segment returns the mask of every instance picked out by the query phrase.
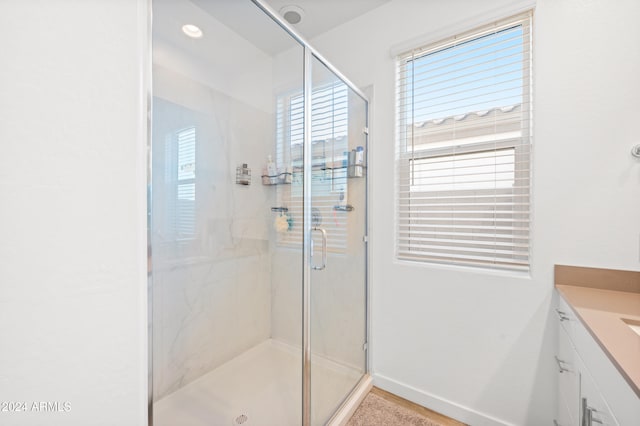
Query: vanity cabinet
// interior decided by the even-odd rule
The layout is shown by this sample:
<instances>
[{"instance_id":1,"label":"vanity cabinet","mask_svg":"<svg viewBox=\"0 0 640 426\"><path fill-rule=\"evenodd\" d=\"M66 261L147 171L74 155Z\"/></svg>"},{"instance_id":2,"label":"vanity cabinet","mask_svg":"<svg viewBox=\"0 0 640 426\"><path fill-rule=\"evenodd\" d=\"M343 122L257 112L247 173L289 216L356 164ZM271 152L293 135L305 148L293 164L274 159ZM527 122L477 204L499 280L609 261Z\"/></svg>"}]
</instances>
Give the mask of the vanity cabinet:
<instances>
[{"instance_id":1,"label":"vanity cabinet","mask_svg":"<svg viewBox=\"0 0 640 426\"><path fill-rule=\"evenodd\" d=\"M555 360L557 367L558 397L554 423L558 426L606 426L610 425L635 426L640 425L640 399L618 371L565 300L559 295L556 311L558 326L558 342Z\"/></svg>"}]
</instances>

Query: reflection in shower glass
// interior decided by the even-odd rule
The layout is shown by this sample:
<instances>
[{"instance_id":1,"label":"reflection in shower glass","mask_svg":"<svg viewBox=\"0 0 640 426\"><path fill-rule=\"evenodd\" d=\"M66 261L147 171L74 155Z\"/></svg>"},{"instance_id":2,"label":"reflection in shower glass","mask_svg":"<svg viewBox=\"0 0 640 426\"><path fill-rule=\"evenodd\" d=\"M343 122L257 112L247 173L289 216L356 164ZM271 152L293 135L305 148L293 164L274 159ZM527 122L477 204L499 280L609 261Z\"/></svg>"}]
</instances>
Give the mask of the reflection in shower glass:
<instances>
[{"instance_id":1,"label":"reflection in shower glass","mask_svg":"<svg viewBox=\"0 0 640 426\"><path fill-rule=\"evenodd\" d=\"M177 186L175 202L176 217L175 218L175 227L178 238L183 239L192 237L195 233L195 198L196 194L195 183L196 161L196 131L194 126L177 132L175 144L177 145ZM176 151L171 146L171 151ZM171 145L175 142L171 140Z\"/></svg>"},{"instance_id":2,"label":"reflection in shower glass","mask_svg":"<svg viewBox=\"0 0 640 426\"><path fill-rule=\"evenodd\" d=\"M313 89L311 119L312 165L314 172L312 178L312 190L315 197L317 213L323 220L322 225L328 229L328 247L331 252L344 253L346 242L347 225L346 216L336 213L335 207L346 204L348 187L347 183L348 127L349 120L348 107L348 88L343 82L337 81ZM290 232L278 234L278 241L281 246L299 247L302 240L303 184L302 180L304 135L303 130L303 119L304 115L303 94L299 92L293 94L285 95L278 98L277 133L277 143L278 161L282 164L292 164L293 176L292 185L277 187L278 205L286 205L292 222Z\"/></svg>"}]
</instances>

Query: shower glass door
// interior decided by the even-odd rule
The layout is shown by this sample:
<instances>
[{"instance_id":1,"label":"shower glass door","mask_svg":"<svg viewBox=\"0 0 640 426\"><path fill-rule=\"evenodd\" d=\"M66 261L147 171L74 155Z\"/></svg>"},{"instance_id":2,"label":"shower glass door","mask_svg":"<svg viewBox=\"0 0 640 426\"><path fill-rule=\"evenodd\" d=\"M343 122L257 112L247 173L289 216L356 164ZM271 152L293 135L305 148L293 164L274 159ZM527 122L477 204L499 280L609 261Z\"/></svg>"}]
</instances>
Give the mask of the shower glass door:
<instances>
[{"instance_id":1,"label":"shower glass door","mask_svg":"<svg viewBox=\"0 0 640 426\"><path fill-rule=\"evenodd\" d=\"M314 55L314 51L261 0L153 0L153 79L150 193L150 301L151 320L150 423L154 426L263 425L323 425L329 421L366 373L366 204L367 102L360 92Z\"/></svg>"},{"instance_id":2,"label":"shower glass door","mask_svg":"<svg viewBox=\"0 0 640 426\"><path fill-rule=\"evenodd\" d=\"M307 140L311 161L304 166L311 176L310 191L310 230L311 236L309 285L310 333L310 414L312 426L325 424L358 383L366 371L366 202L367 102L313 55L310 64L311 71L310 98L310 134Z\"/></svg>"}]
</instances>

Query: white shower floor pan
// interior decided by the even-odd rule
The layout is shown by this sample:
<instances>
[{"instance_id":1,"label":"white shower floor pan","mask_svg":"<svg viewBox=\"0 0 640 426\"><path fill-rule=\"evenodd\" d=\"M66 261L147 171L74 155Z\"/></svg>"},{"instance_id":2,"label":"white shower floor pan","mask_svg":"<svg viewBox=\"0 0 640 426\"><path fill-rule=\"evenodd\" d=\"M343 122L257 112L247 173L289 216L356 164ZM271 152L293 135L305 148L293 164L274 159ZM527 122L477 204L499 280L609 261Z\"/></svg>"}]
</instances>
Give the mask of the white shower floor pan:
<instances>
[{"instance_id":1,"label":"white shower floor pan","mask_svg":"<svg viewBox=\"0 0 640 426\"><path fill-rule=\"evenodd\" d=\"M154 403L154 426L296 426L301 424L301 351L293 347L274 340L267 340L240 355L200 378ZM322 425L330 418L337 406L358 382L363 373L359 371L320 357L312 357L312 425Z\"/></svg>"}]
</instances>

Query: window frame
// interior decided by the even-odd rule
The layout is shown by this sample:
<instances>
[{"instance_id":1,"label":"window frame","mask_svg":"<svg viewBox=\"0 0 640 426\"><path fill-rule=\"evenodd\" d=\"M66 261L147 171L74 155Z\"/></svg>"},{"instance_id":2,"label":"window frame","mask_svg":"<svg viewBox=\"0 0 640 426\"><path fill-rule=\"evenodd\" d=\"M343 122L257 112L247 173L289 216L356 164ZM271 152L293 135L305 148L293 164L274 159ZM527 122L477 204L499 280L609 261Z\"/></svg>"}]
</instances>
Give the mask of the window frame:
<instances>
[{"instance_id":1,"label":"window frame","mask_svg":"<svg viewBox=\"0 0 640 426\"><path fill-rule=\"evenodd\" d=\"M500 139L500 133L479 138L484 140L459 144L455 142L466 138L450 139L444 145L429 147L425 144L415 147L413 115L407 113L413 109L408 102L410 98L401 90L397 90L396 115L396 167L395 256L396 260L425 264L446 265L487 270L530 271L531 267L532 191L532 72L532 11L528 11L442 40L397 56L396 86L405 89L414 84L411 62L423 56L439 52L460 44L480 39L490 34L520 26L523 28L522 43L522 94L520 128L520 136L507 135ZM409 190L401 189L402 179L411 179L412 162L420 160L490 151L498 151L504 149L514 149L514 182L520 181L526 184L527 195L519 193L519 189L514 190L514 197L526 197L526 203L514 202L513 208L509 211L513 216L526 215L528 226L526 231L513 230L513 240L525 239L527 250L526 262L522 265L517 266L508 262L502 263L495 260L465 260L462 256L452 254L448 256L420 255L410 256L402 254L401 241L411 241L411 231L401 231L402 225L411 229L411 225L402 224L403 220L410 222L410 218L401 218L403 213L412 213L411 207L403 207L403 203L430 191L416 191L413 195L409 185ZM464 190L453 189L448 191L438 191L446 196L453 197ZM411 137L401 135L403 131L407 132L411 125ZM410 83L401 84L402 79L412 78ZM401 195L405 190L408 195ZM529 158L526 162L519 160ZM523 124L526 116L527 124ZM496 203L493 211L497 211ZM466 115L475 111L471 110Z\"/></svg>"}]
</instances>

